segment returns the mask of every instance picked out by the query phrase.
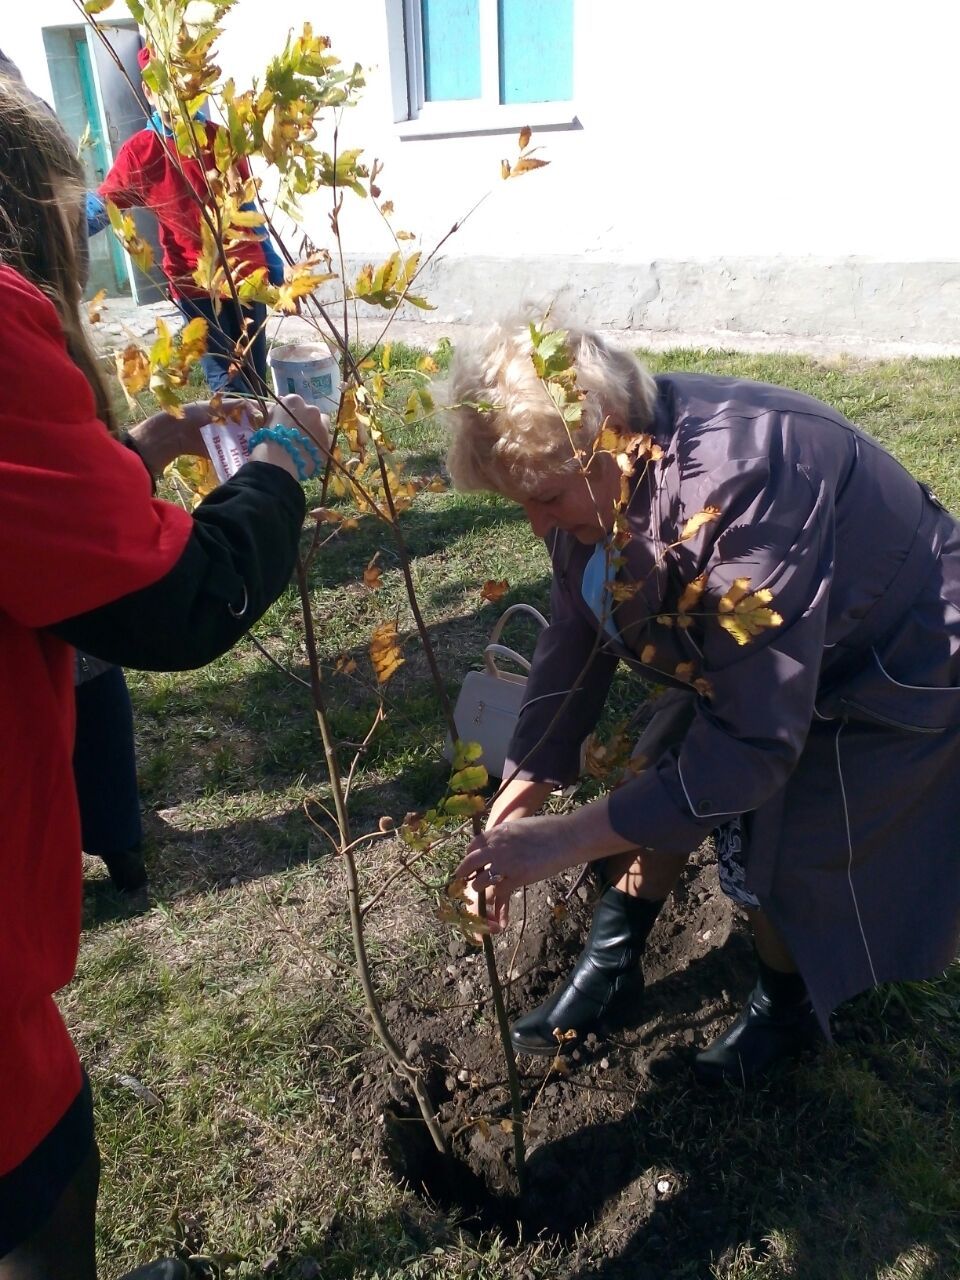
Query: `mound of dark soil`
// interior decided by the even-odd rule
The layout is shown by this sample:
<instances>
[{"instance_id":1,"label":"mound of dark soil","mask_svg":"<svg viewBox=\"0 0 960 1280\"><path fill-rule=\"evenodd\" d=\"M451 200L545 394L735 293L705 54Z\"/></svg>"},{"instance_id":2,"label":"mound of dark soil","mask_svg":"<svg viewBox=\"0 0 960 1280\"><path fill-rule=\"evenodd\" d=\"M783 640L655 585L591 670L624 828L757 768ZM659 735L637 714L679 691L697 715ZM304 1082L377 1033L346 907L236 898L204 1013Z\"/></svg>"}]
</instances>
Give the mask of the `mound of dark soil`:
<instances>
[{"instance_id":1,"label":"mound of dark soil","mask_svg":"<svg viewBox=\"0 0 960 1280\"><path fill-rule=\"evenodd\" d=\"M721 894L709 853L697 855L659 919L648 945L644 967L648 987L636 1011L636 1024L606 1040L591 1036L562 1060L520 1057L528 1150L527 1189L518 1198L508 1089L482 952L451 936L447 966L417 982L384 1012L411 1060L423 1071L451 1149L446 1157L436 1153L405 1084L386 1067L365 1076L353 1103L383 1134L383 1153L398 1178L445 1209L457 1211L468 1225L567 1238L605 1213L622 1212L633 1230L654 1212L664 1189L655 1177L637 1179L637 1136L628 1120L642 1094L669 1081L686 1081L691 1056L731 1021L751 982L751 949L731 903ZM519 939L516 925L495 944L511 1017L535 1006L568 974L588 929L595 886L590 880L570 894L570 881L537 886L527 892L526 921ZM618 1210L617 1193L630 1183L631 1196Z\"/></svg>"}]
</instances>

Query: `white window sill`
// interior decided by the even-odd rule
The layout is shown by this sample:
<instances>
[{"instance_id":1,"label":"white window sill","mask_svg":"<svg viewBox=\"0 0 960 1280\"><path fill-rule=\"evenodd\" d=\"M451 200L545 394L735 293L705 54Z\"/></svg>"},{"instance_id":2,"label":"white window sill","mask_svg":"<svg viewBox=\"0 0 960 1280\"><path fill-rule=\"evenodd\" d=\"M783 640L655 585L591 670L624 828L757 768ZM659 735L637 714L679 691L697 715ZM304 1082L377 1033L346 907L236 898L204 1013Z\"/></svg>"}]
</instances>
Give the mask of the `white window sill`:
<instances>
[{"instance_id":1,"label":"white window sill","mask_svg":"<svg viewBox=\"0 0 960 1280\"><path fill-rule=\"evenodd\" d=\"M521 128L528 127L534 130L579 128L580 124L574 103L569 101L548 103L493 105L472 101L457 102L427 103L416 118L396 122L397 135L403 140L423 140L447 137L518 132Z\"/></svg>"}]
</instances>

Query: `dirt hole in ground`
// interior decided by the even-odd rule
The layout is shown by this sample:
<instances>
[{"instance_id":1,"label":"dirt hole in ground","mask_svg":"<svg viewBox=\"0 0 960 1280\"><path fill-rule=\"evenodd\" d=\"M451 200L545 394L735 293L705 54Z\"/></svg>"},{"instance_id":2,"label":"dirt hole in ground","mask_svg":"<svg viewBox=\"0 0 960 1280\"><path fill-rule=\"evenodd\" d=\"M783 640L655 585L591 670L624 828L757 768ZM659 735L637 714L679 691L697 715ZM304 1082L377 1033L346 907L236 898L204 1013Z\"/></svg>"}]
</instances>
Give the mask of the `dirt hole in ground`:
<instances>
[{"instance_id":1,"label":"dirt hole in ground","mask_svg":"<svg viewBox=\"0 0 960 1280\"><path fill-rule=\"evenodd\" d=\"M445 1156L436 1151L405 1083L383 1062L355 1081L354 1106L382 1135L381 1152L395 1178L475 1231L497 1230L508 1237L544 1235L565 1239L613 1211L630 1188L629 1203L620 1210L634 1228L656 1209L658 1182L631 1118L652 1090L686 1088L692 1056L731 1021L751 983L751 950L742 924L720 889L708 849L696 857L657 922L645 952L646 988L633 1025L609 1038L590 1036L561 1061L525 1056L519 1059L527 1139L527 1184L523 1198L518 1197L509 1095L481 953L456 935L448 941L446 962L412 979L403 997L385 1006L388 1021L411 1061L421 1070L450 1149ZM587 934L596 887L588 883L568 895L572 882L557 881L528 890L525 927L496 940L499 970L508 980L506 996L511 1017L533 1008L567 976Z\"/></svg>"}]
</instances>

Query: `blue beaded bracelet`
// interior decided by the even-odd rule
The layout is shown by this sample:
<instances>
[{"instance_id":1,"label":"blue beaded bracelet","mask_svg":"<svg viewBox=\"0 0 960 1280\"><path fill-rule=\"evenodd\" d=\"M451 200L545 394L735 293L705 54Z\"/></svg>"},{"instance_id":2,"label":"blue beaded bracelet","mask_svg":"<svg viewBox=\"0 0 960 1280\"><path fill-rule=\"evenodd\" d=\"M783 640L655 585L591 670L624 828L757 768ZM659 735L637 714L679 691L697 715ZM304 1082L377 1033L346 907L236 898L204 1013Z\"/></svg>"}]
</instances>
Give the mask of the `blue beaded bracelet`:
<instances>
[{"instance_id":1,"label":"blue beaded bracelet","mask_svg":"<svg viewBox=\"0 0 960 1280\"><path fill-rule=\"evenodd\" d=\"M319 450L312 440L297 429L289 426L278 425L273 427L259 429L249 438L248 447L251 452L258 445L267 441L272 441L285 449L296 464L299 481L303 481L308 477L301 450L307 453L314 465L315 471L322 467L322 457Z\"/></svg>"}]
</instances>

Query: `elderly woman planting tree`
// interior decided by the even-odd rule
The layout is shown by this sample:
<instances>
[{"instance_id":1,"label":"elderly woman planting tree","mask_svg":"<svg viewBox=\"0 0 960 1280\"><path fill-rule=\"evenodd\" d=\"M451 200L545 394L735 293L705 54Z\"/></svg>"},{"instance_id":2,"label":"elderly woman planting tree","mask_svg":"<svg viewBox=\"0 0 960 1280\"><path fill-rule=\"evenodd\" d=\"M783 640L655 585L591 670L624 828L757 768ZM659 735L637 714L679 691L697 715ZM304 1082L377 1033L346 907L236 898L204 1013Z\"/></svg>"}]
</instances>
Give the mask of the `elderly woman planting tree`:
<instances>
[{"instance_id":1,"label":"elderly woman planting tree","mask_svg":"<svg viewBox=\"0 0 960 1280\"><path fill-rule=\"evenodd\" d=\"M458 488L494 490L521 504L534 531L545 539L553 563L552 622L539 641L505 775L485 833L475 838L457 873L485 892L493 927L504 927L513 891L583 862L603 860L604 881L587 944L566 984L511 1029L518 1050L553 1054L561 1037L621 1023L639 1010L644 942L689 853L714 832L722 887L751 914L759 974L756 986L732 1027L695 1060L701 1080L747 1082L820 1039L838 1002L887 979L922 979L939 973L956 956L960 891L960 535L957 523L886 451L821 402L780 387L696 374L652 378L630 357L590 333L548 334L520 325L494 329L477 349L458 355L453 374L455 436L448 462ZM635 766L612 794L569 815L534 817L550 790L576 777L581 741L597 722L619 660L656 683L674 686L642 737Z\"/></svg>"}]
</instances>

